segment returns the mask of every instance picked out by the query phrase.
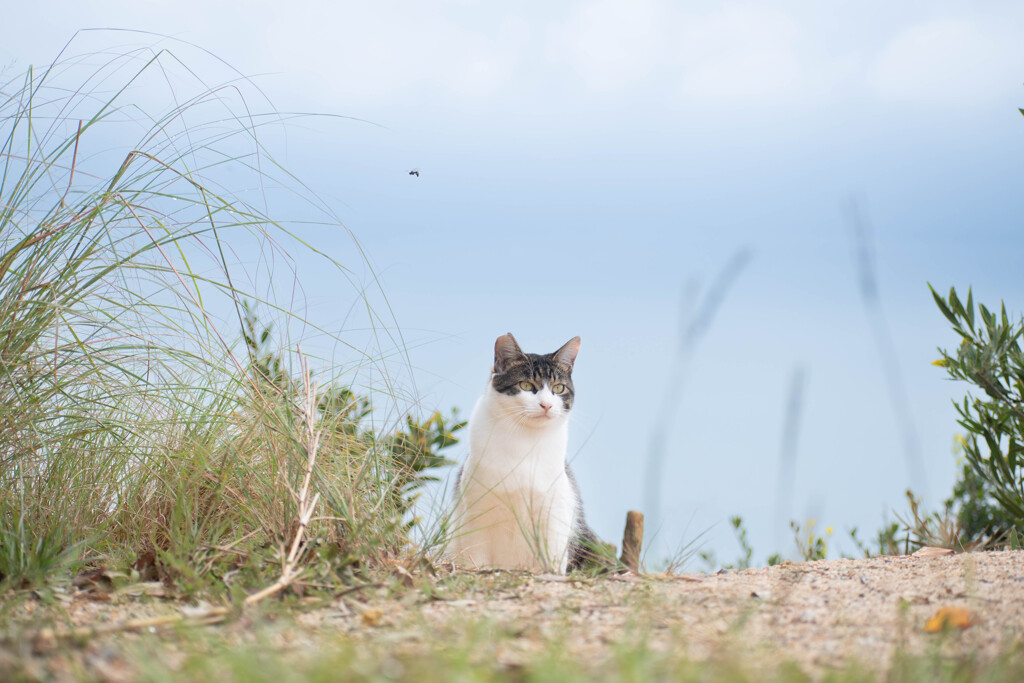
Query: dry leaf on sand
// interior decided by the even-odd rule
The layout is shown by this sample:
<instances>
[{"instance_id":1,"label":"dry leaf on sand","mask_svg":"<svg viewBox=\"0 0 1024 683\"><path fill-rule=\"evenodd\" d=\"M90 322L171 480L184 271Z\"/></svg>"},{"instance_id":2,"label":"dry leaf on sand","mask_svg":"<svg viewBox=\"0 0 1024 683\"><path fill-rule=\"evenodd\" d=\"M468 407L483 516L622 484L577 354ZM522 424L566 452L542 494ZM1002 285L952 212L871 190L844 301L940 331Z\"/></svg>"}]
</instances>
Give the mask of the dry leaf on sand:
<instances>
[{"instance_id":1,"label":"dry leaf on sand","mask_svg":"<svg viewBox=\"0 0 1024 683\"><path fill-rule=\"evenodd\" d=\"M935 557L953 554L954 550L946 548L929 546L923 546L912 554L911 556L917 558L926 558Z\"/></svg>"},{"instance_id":2,"label":"dry leaf on sand","mask_svg":"<svg viewBox=\"0 0 1024 683\"><path fill-rule=\"evenodd\" d=\"M363 624L367 626L374 627L380 625L384 615L383 609L368 609L363 611L361 616Z\"/></svg>"},{"instance_id":3,"label":"dry leaf on sand","mask_svg":"<svg viewBox=\"0 0 1024 683\"><path fill-rule=\"evenodd\" d=\"M939 632L948 627L956 627L961 629L965 629L977 622L975 616L969 609L958 607L941 607L934 616L926 622L924 630L931 633Z\"/></svg>"}]
</instances>

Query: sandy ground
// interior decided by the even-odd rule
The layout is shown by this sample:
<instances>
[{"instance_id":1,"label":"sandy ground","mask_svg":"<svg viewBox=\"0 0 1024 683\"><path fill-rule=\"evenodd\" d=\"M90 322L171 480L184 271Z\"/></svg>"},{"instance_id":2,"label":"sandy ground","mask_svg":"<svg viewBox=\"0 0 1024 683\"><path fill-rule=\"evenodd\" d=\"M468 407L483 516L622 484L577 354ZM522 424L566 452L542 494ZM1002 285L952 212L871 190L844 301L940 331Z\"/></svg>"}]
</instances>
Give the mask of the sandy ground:
<instances>
[{"instance_id":1,"label":"sandy ground","mask_svg":"<svg viewBox=\"0 0 1024 683\"><path fill-rule=\"evenodd\" d=\"M412 654L437 642L436 635L474 623L492 623L509 636L493 654L502 666L519 667L557 638L567 655L597 663L616 642L643 642L651 648L702 659L733 651L767 665L791 659L811 674L856 661L871 669L884 670L897 650L915 654L937 649L949 655L971 653L990 658L1024 641L1024 551L1002 551L934 557L884 557L784 564L776 567L676 576L619 576L580 580L502 572L406 577L412 588L403 593L381 589L353 592L326 605L298 611L288 637L290 651L322 648L325 639L387 644L393 651ZM89 600L73 595L63 600L64 626L116 625L127 620L179 614L189 619L202 618L204 607L184 607L179 601L144 599L128 593L105 600ZM36 659L39 666L65 650L39 634L40 614L54 609L27 602L8 615L5 640L0 645L0 665ZM80 651L105 653L96 666L118 664L117 642L126 632L79 640ZM966 628L951 627L940 633L925 632L928 620L949 606L969 610ZM201 628L238 639L242 618ZM101 678L114 678L87 663L83 665Z\"/></svg>"},{"instance_id":2,"label":"sandy ground","mask_svg":"<svg viewBox=\"0 0 1024 683\"><path fill-rule=\"evenodd\" d=\"M654 649L676 649L698 659L735 651L774 662L792 659L808 671L819 671L856 660L873 669L885 669L896 649L916 654L936 646L951 654L974 652L985 658L993 656L1024 640L1024 550L929 557L884 557L798 563L705 575L639 577L625 576L584 582L559 580L555 577L533 577L505 590L480 591L475 597L420 606L420 614L436 627L456 619L484 617L510 623L524 633L521 653L509 652L510 665L542 645L546 632L560 630L567 648L585 660L596 661L611 642L643 636ZM969 626L940 633L927 633L924 626L941 608L957 607L969 610ZM378 605L392 629L402 631L406 620L400 608Z\"/></svg>"}]
</instances>

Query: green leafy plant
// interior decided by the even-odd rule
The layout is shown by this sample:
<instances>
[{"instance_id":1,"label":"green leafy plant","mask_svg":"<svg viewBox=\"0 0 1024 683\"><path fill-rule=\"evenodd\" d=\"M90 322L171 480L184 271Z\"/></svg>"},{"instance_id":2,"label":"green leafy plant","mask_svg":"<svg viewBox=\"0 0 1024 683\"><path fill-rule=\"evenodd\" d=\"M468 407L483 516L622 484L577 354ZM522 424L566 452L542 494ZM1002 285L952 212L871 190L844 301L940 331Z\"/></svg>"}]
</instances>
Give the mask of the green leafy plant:
<instances>
[{"instance_id":1,"label":"green leafy plant","mask_svg":"<svg viewBox=\"0 0 1024 683\"><path fill-rule=\"evenodd\" d=\"M1003 303L997 314L979 303L976 308L970 288L965 302L961 301L953 287L945 298L931 288L934 301L962 340L953 355L940 348L941 358L934 363L946 369L952 379L969 382L981 392L977 395L968 394L961 402L955 402L959 423L968 433L961 442L965 463L952 500L960 502L961 524L973 533L1006 534L1024 527L1024 357L1020 345L1024 321L1010 319Z\"/></svg>"},{"instance_id":2,"label":"green leafy plant","mask_svg":"<svg viewBox=\"0 0 1024 683\"><path fill-rule=\"evenodd\" d=\"M962 536L968 543L990 545L1011 542L1019 533L1019 528L1009 521L993 495L993 486L988 480L981 476L962 454L964 438L961 434L956 437L956 449L960 456L958 463L959 472L950 498L945 501L946 508L955 511L957 522L961 529Z\"/></svg>"},{"instance_id":3,"label":"green leafy plant","mask_svg":"<svg viewBox=\"0 0 1024 683\"><path fill-rule=\"evenodd\" d=\"M328 427L328 438L347 443L348 447L380 460L380 467L375 468L375 483L380 485L389 499L387 509L398 519L402 519L411 511L421 489L428 483L441 481L436 470L455 464L441 452L458 443L457 432L466 426L467 422L459 420L457 410L453 409L450 418L437 411L422 420L407 414L403 426L381 437L367 422L374 409L370 399L355 392L351 386L334 383L319 390L317 398L318 419ZM275 396L283 400L286 406L295 400L302 382L290 372L281 353L272 346L272 326L261 326L251 304L245 302L242 334L250 356L249 374L254 390L260 397ZM414 518L403 521L405 532L409 530L420 520Z\"/></svg>"},{"instance_id":4,"label":"green leafy plant","mask_svg":"<svg viewBox=\"0 0 1024 683\"><path fill-rule=\"evenodd\" d=\"M903 553L909 553L923 546L940 547L960 551L968 550L976 544L971 541L964 541L962 531L951 505L947 503L941 511L929 512L922 507L921 500L915 496L910 489L905 492L909 508L909 515L895 515L905 534Z\"/></svg>"},{"instance_id":5,"label":"green leafy plant","mask_svg":"<svg viewBox=\"0 0 1024 683\"><path fill-rule=\"evenodd\" d=\"M753 553L753 549L749 541L747 530L743 525L743 519L739 516L730 517L730 523L733 528L737 541L740 546L742 553L736 563L735 567L740 570L746 569L751 566L751 560Z\"/></svg>"},{"instance_id":6,"label":"green leafy plant","mask_svg":"<svg viewBox=\"0 0 1024 683\"><path fill-rule=\"evenodd\" d=\"M801 558L806 561L824 560L828 552L828 540L833 532L832 526L827 528L824 536L820 536L815 533L816 520L810 519L802 526L794 520L789 523L794 534L797 550Z\"/></svg>"},{"instance_id":7,"label":"green leafy plant","mask_svg":"<svg viewBox=\"0 0 1024 683\"><path fill-rule=\"evenodd\" d=\"M719 566L714 551L700 551L699 555L709 570L720 569L732 569L743 570L750 567L753 554L753 549L749 541L747 530L744 525L742 517L738 516L732 516L729 521L741 550L741 554L734 563Z\"/></svg>"},{"instance_id":8,"label":"green leafy plant","mask_svg":"<svg viewBox=\"0 0 1024 683\"><path fill-rule=\"evenodd\" d=\"M909 550L909 545L904 538L902 542L898 537L900 530L900 526L898 522L889 522L877 531L876 537L877 551L879 555L893 555L906 554Z\"/></svg>"}]
</instances>

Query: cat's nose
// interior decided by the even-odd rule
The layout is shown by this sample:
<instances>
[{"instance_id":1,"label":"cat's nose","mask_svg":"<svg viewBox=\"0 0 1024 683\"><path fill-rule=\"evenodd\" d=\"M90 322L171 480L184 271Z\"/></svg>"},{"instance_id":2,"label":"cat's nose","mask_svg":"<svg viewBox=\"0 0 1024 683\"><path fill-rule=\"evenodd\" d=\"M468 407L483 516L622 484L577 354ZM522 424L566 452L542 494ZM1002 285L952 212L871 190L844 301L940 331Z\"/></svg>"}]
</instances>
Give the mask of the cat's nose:
<instances>
[{"instance_id":1,"label":"cat's nose","mask_svg":"<svg viewBox=\"0 0 1024 683\"><path fill-rule=\"evenodd\" d=\"M540 402L540 406L544 411L546 413L551 409L552 405L551 403L544 402Z\"/></svg>"}]
</instances>

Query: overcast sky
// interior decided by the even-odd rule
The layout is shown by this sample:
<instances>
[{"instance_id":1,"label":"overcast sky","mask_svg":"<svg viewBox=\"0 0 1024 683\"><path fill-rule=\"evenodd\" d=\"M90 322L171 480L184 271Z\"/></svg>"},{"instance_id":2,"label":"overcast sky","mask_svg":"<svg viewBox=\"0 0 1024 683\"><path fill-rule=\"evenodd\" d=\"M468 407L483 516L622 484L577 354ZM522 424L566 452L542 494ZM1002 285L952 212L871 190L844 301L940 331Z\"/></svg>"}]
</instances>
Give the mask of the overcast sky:
<instances>
[{"instance_id":1,"label":"overcast sky","mask_svg":"<svg viewBox=\"0 0 1024 683\"><path fill-rule=\"evenodd\" d=\"M654 560L696 537L726 562L740 554L726 519L743 515L759 560L773 552L793 553L787 521L814 518L840 535L854 525L870 537L911 486L934 506L949 494L954 474L953 437L957 430L950 401L965 392L930 364L938 347L956 344L925 286L975 288L976 300L1024 311L1021 185L1024 154L1024 5L1012 2L595 2L498 4L477 2L48 2L8 7L0 33L0 63L8 75L50 61L78 28L130 27L171 37L93 31L75 38L74 52L145 45L167 47L216 84L231 73L188 43L205 48L257 82L277 110L340 114L365 121L314 119L290 129L277 157L322 196L367 249L409 346L420 402L426 408L458 406L467 415L485 383L495 337L511 330L527 351L548 352L581 334L572 450L587 513L600 535L618 543L627 509L647 512ZM860 292L848 205L858 205L874 255L880 299L899 374L895 400ZM749 254L690 354L679 393L669 389L691 291L699 303L736 253ZM303 265L310 309L320 325L343 334L353 293L313 261ZM787 401L795 375L803 378L791 484L779 480ZM645 486L648 456L661 413L669 415L657 510ZM352 248L339 232L324 230L313 239L344 261Z\"/></svg>"}]
</instances>

